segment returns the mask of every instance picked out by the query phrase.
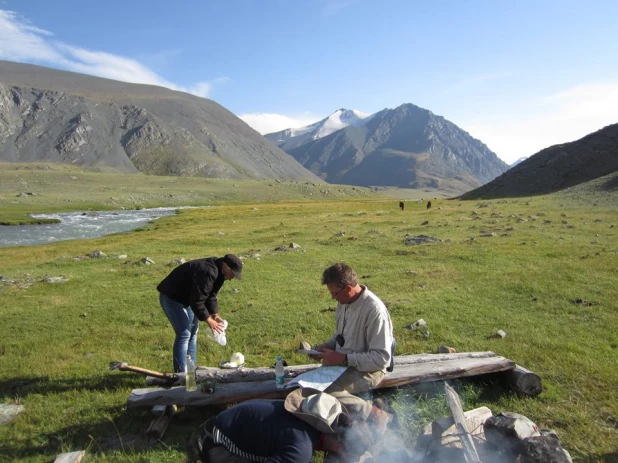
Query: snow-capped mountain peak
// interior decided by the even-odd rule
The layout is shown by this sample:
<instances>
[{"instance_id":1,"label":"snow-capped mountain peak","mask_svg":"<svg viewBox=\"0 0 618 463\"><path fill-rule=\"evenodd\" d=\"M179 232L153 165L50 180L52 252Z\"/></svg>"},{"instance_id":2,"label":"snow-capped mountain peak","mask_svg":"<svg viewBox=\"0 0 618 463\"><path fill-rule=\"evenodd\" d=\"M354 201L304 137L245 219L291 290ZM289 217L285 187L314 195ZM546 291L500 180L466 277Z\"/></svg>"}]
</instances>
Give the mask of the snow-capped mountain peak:
<instances>
[{"instance_id":1,"label":"snow-capped mountain peak","mask_svg":"<svg viewBox=\"0 0 618 463\"><path fill-rule=\"evenodd\" d=\"M327 136L336 131L349 126L363 126L371 116L356 110L339 109L330 115L321 122L321 128L320 126L313 136L313 140Z\"/></svg>"},{"instance_id":2,"label":"snow-capped mountain peak","mask_svg":"<svg viewBox=\"0 0 618 463\"><path fill-rule=\"evenodd\" d=\"M354 127L361 126L367 123L373 115L366 114L356 110L350 110L341 108L334 112L325 118L312 124L303 127L295 128L289 128L282 131L265 135L266 138L284 150L292 147L301 145L307 140L314 140L325 137L337 131L350 126Z\"/></svg>"}]
</instances>

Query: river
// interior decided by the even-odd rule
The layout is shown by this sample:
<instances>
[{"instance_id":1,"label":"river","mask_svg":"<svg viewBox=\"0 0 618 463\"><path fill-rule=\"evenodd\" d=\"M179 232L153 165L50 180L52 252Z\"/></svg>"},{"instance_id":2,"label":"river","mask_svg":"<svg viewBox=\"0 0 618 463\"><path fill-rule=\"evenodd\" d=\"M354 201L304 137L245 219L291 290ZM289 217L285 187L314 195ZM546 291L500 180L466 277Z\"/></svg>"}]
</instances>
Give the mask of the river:
<instances>
[{"instance_id":1,"label":"river","mask_svg":"<svg viewBox=\"0 0 618 463\"><path fill-rule=\"evenodd\" d=\"M182 207L160 208L133 210L73 212L48 214L31 214L36 218L58 219L61 223L49 224L40 224L16 226L0 226L0 247L35 245L65 240L95 238L115 233L130 231L145 225L149 222L158 218L173 215Z\"/></svg>"}]
</instances>

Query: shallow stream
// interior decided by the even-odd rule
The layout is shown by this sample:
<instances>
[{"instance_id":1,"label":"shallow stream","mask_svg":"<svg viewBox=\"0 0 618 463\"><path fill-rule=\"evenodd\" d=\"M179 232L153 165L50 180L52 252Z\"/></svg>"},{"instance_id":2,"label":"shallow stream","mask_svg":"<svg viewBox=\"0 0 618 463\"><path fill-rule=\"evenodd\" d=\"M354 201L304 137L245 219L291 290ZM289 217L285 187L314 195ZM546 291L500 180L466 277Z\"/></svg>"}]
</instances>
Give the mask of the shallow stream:
<instances>
[{"instance_id":1,"label":"shallow stream","mask_svg":"<svg viewBox=\"0 0 618 463\"><path fill-rule=\"evenodd\" d=\"M100 237L114 233L130 231L145 225L150 221L175 214L178 207L173 208L160 208L133 210L73 212L49 214L32 214L36 218L58 219L61 223L14 226L0 226L0 247L34 245L73 239L83 239Z\"/></svg>"}]
</instances>

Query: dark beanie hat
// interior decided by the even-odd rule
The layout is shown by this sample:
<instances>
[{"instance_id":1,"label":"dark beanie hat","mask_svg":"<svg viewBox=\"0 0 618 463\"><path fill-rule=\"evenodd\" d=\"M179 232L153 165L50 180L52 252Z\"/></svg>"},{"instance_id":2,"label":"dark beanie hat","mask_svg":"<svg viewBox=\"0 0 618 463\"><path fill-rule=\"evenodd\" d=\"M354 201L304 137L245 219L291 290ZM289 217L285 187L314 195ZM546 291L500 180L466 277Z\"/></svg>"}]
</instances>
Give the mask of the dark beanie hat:
<instances>
[{"instance_id":1,"label":"dark beanie hat","mask_svg":"<svg viewBox=\"0 0 618 463\"><path fill-rule=\"evenodd\" d=\"M228 254L223 257L223 261L225 262L232 272L235 278L240 280L242 277L241 273L242 273L243 264L240 258L233 254Z\"/></svg>"}]
</instances>

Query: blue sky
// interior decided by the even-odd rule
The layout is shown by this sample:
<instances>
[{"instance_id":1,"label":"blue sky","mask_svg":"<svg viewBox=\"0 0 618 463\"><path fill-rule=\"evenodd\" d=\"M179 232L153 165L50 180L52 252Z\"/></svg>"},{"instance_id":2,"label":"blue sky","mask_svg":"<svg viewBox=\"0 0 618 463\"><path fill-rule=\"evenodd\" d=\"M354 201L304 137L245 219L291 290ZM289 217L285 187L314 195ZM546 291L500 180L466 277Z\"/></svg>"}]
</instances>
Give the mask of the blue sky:
<instances>
[{"instance_id":1,"label":"blue sky","mask_svg":"<svg viewBox=\"0 0 618 463\"><path fill-rule=\"evenodd\" d=\"M486 144L508 163L552 145L571 141L618 121L618 1L533 1L471 0L428 2L409 0L180 0L173 2L154 0L111 0L87 2L80 0L0 0L0 59L31 63L126 81L161 85L213 99L239 116L261 133L301 126L323 118L341 107L369 113L411 102L446 118Z\"/></svg>"}]
</instances>

